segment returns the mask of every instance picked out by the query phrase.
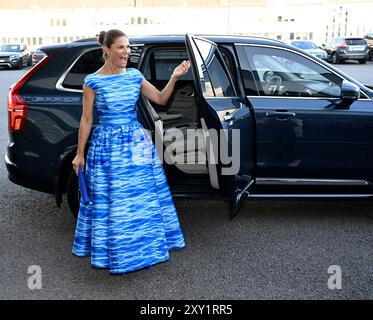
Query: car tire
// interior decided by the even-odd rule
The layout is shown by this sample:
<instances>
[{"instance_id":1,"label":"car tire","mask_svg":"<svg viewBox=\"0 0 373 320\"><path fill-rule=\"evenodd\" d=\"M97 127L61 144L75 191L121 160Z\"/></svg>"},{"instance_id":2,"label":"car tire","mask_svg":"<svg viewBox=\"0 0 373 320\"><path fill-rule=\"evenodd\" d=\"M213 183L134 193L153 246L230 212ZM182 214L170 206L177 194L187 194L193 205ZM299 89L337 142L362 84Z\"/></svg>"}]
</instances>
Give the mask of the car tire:
<instances>
[{"instance_id":1,"label":"car tire","mask_svg":"<svg viewBox=\"0 0 373 320\"><path fill-rule=\"evenodd\" d=\"M29 67L33 65L32 57L31 56L28 60L27 65Z\"/></svg>"},{"instance_id":2,"label":"car tire","mask_svg":"<svg viewBox=\"0 0 373 320\"><path fill-rule=\"evenodd\" d=\"M331 60L333 64L337 64L340 63L340 60L338 55L335 51L332 55Z\"/></svg>"},{"instance_id":3,"label":"car tire","mask_svg":"<svg viewBox=\"0 0 373 320\"><path fill-rule=\"evenodd\" d=\"M357 60L359 61L359 64L366 64L366 63L368 60L368 58L363 58L365 59L361 59Z\"/></svg>"},{"instance_id":4,"label":"car tire","mask_svg":"<svg viewBox=\"0 0 373 320\"><path fill-rule=\"evenodd\" d=\"M15 65L14 69L21 70L23 68L23 64L22 57L19 61L18 59L18 62L16 66Z\"/></svg>"},{"instance_id":5,"label":"car tire","mask_svg":"<svg viewBox=\"0 0 373 320\"><path fill-rule=\"evenodd\" d=\"M80 203L80 195L78 183L78 179L76 175L74 170L71 170L67 182L67 200L69 208L73 215L76 220L77 220Z\"/></svg>"}]
</instances>

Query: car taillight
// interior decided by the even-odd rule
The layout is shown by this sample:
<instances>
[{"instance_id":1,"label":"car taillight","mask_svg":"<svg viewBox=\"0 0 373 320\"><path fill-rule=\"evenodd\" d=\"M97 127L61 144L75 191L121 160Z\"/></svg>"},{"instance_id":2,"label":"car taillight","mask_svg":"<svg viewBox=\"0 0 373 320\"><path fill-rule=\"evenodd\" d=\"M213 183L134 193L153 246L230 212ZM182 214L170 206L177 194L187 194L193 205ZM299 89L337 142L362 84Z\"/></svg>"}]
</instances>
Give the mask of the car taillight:
<instances>
[{"instance_id":1,"label":"car taillight","mask_svg":"<svg viewBox=\"0 0 373 320\"><path fill-rule=\"evenodd\" d=\"M24 127L26 121L27 111L27 103L25 99L19 93L21 88L33 74L34 74L49 61L52 59L52 56L46 56L37 64L26 73L11 89L8 94L8 130L12 132L21 131Z\"/></svg>"},{"instance_id":2,"label":"car taillight","mask_svg":"<svg viewBox=\"0 0 373 320\"><path fill-rule=\"evenodd\" d=\"M340 48L345 48L347 44L346 40L345 39L342 45L340 45Z\"/></svg>"}]
</instances>

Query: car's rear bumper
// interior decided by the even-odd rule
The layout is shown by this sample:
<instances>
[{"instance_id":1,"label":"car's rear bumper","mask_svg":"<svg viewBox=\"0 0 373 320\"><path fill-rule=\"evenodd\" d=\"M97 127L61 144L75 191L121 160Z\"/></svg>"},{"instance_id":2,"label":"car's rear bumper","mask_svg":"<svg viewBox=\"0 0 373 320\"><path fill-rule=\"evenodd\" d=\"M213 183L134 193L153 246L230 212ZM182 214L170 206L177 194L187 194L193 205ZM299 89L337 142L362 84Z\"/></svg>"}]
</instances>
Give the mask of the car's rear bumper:
<instances>
[{"instance_id":1,"label":"car's rear bumper","mask_svg":"<svg viewBox=\"0 0 373 320\"><path fill-rule=\"evenodd\" d=\"M360 53L356 54L346 53L347 54L343 53L339 55L339 58L345 60L355 60L366 59L368 55L365 52L364 54Z\"/></svg>"},{"instance_id":2,"label":"car's rear bumper","mask_svg":"<svg viewBox=\"0 0 373 320\"><path fill-rule=\"evenodd\" d=\"M11 161L7 151L4 157L6 168L8 172L8 177L10 181L18 185L34 190L52 194L54 193L54 177L36 172L31 173L22 171L16 164Z\"/></svg>"}]
</instances>

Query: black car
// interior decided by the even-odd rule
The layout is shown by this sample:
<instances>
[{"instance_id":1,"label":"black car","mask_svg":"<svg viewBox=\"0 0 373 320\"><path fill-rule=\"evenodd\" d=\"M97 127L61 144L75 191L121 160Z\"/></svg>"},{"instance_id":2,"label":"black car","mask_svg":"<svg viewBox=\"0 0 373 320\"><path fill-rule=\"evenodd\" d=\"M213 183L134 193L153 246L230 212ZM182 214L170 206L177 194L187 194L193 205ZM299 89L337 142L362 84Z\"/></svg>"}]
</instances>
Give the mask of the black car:
<instances>
[{"instance_id":1,"label":"black car","mask_svg":"<svg viewBox=\"0 0 373 320\"><path fill-rule=\"evenodd\" d=\"M31 52L27 49L27 45L19 44L6 44L4 45L0 45L0 66L7 66L14 69L20 69L24 66L32 66L32 61Z\"/></svg>"},{"instance_id":2,"label":"black car","mask_svg":"<svg viewBox=\"0 0 373 320\"><path fill-rule=\"evenodd\" d=\"M367 43L363 38L353 37L337 37L332 39L322 48L327 52L328 56L328 60L335 64L337 63L341 63L347 60L357 60L360 64L364 64L368 61L369 53L369 47Z\"/></svg>"},{"instance_id":3,"label":"black car","mask_svg":"<svg viewBox=\"0 0 373 320\"><path fill-rule=\"evenodd\" d=\"M373 91L316 57L279 41L241 36L166 35L158 36L130 37L131 49L129 68L138 68L147 80L160 89L164 87L175 67L185 59L191 60L191 71L176 82L175 89L166 106L157 105L141 95L137 104L138 120L151 134L163 162L167 178L174 197L223 197L229 200L230 216L236 215L242 199L256 197L372 197L373 165ZM59 207L64 193L74 214L78 213L79 199L77 179L71 163L76 153L79 125L82 112L82 84L85 76L98 70L103 64L102 49L96 39L88 39L65 44L41 47L47 56L10 88L8 101L9 119L9 140L5 161L10 180L25 187L54 194ZM94 127L98 124L94 113ZM189 161L198 158L203 161Z\"/></svg>"},{"instance_id":4,"label":"black car","mask_svg":"<svg viewBox=\"0 0 373 320\"><path fill-rule=\"evenodd\" d=\"M365 39L369 46L369 59L372 60L373 58L373 33L371 33L366 35L365 35L364 39Z\"/></svg>"}]
</instances>

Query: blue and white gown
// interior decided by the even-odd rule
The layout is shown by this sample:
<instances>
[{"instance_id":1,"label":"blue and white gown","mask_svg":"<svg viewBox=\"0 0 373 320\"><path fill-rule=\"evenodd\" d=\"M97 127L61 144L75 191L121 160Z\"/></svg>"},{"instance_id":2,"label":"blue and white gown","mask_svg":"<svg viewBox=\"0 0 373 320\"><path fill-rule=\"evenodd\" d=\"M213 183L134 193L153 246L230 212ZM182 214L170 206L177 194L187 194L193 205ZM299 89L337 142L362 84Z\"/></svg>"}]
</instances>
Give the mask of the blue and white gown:
<instances>
[{"instance_id":1,"label":"blue and white gown","mask_svg":"<svg viewBox=\"0 0 373 320\"><path fill-rule=\"evenodd\" d=\"M72 252L77 256L91 256L91 265L95 268L107 268L113 274L124 273L143 268L169 259L169 250L182 249L185 245L183 235L163 168L150 136L137 120L136 107L143 75L136 68L128 68L126 73L112 75L88 74L83 82L96 92L95 104L99 117L99 125L93 130L85 167L87 187L91 200L86 206L81 200Z\"/></svg>"}]
</instances>

